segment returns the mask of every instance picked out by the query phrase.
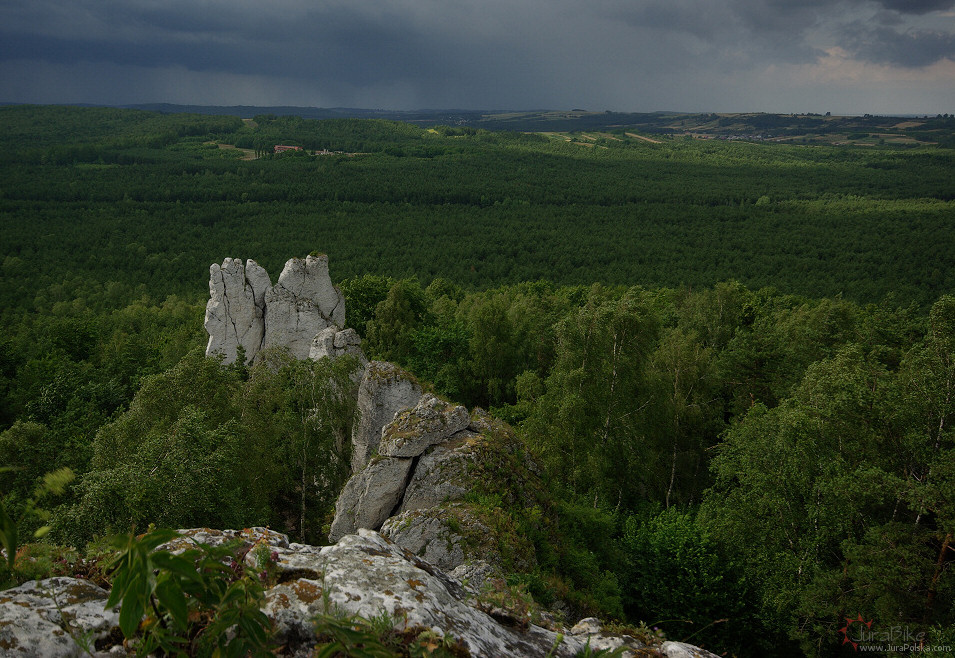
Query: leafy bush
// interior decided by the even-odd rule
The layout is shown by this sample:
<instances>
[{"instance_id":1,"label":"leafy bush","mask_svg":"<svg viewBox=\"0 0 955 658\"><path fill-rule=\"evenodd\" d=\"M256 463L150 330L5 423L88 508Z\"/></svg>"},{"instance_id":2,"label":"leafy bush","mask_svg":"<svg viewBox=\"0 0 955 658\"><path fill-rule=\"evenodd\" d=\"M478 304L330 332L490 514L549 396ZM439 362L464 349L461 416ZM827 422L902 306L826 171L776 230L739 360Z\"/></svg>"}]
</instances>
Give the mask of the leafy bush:
<instances>
[{"instance_id":1,"label":"leafy bush","mask_svg":"<svg viewBox=\"0 0 955 658\"><path fill-rule=\"evenodd\" d=\"M622 544L626 557L627 576L623 579L625 608L629 618L651 620L651 625L663 627L669 637L709 647L716 652L729 651L737 655L763 655L776 646L761 627L758 603L753 588L745 579L741 566L723 551L692 513L670 508L657 514L642 518L631 516L625 522Z\"/></svg>"},{"instance_id":2,"label":"leafy bush","mask_svg":"<svg viewBox=\"0 0 955 658\"><path fill-rule=\"evenodd\" d=\"M124 636L133 643L137 654L145 656L158 652L164 655L206 656L213 655L235 657L265 654L272 648L271 622L261 610L264 599L263 589L256 574L242 565L243 555L236 555L227 547L210 547L199 544L176 555L156 548L180 535L172 530L154 530L139 538L127 535L118 535L111 543L119 552L114 561L112 590L106 604L107 609L120 605L119 624Z\"/></svg>"}]
</instances>

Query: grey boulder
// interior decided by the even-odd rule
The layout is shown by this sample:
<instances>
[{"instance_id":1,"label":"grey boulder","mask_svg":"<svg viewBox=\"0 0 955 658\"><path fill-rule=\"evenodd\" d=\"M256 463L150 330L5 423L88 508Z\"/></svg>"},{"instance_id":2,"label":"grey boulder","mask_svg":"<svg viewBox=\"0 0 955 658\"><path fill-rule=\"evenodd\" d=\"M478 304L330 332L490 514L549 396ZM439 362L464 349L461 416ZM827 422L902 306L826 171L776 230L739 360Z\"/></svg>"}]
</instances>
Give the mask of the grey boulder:
<instances>
[{"instance_id":1,"label":"grey boulder","mask_svg":"<svg viewBox=\"0 0 955 658\"><path fill-rule=\"evenodd\" d=\"M465 407L452 405L430 394L424 394L414 408L397 413L393 421L382 429L381 441L378 449L380 454L395 457L415 457L420 455L429 447L444 442L458 432L467 428L471 420Z\"/></svg>"},{"instance_id":2,"label":"grey boulder","mask_svg":"<svg viewBox=\"0 0 955 658\"><path fill-rule=\"evenodd\" d=\"M351 459L352 471L356 473L366 465L370 457L378 451L383 427L394 419L396 413L415 406L422 394L421 387L412 376L389 362L373 361L368 364L359 387L357 402L357 418L352 434L352 455Z\"/></svg>"}]
</instances>

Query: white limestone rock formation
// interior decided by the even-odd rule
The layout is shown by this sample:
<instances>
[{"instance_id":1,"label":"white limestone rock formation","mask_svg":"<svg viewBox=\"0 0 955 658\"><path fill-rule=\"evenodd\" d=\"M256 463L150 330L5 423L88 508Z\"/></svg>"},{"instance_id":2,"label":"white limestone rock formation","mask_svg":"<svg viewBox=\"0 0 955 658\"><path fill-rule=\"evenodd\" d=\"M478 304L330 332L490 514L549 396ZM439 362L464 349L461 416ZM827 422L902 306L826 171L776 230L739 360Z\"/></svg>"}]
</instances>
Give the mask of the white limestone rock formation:
<instances>
[{"instance_id":1,"label":"white limestone rock formation","mask_svg":"<svg viewBox=\"0 0 955 658\"><path fill-rule=\"evenodd\" d=\"M416 472L417 458L432 445L445 442L455 434L464 433L470 421L467 411L463 406L453 406L429 394L424 394L414 408L396 412L392 422L380 430L382 438L377 447L378 456L372 458L364 468L351 476L336 501L336 510L328 540L332 542L361 528L378 530L387 519L395 514L405 495L412 472ZM361 391L367 378L359 388L359 413L369 410L369 415L378 417L378 409L373 400L367 400L363 410L361 400ZM389 399L396 388L385 386L377 389L376 400ZM400 384L408 384L407 380L396 377L390 381ZM396 390L418 392L412 388L400 387ZM356 431L353 436L368 438ZM457 489L454 493L462 494L464 489ZM442 492L444 488L438 487L435 491ZM399 396L402 401L408 398Z\"/></svg>"},{"instance_id":2,"label":"white limestone rock formation","mask_svg":"<svg viewBox=\"0 0 955 658\"><path fill-rule=\"evenodd\" d=\"M360 337L355 330L351 328L340 330L335 326L331 326L319 332L313 339L310 348L308 358L318 360L325 357L334 358L345 355L352 355L357 357L362 366L366 366L369 361L360 347L361 341Z\"/></svg>"},{"instance_id":3,"label":"white limestone rock formation","mask_svg":"<svg viewBox=\"0 0 955 658\"><path fill-rule=\"evenodd\" d=\"M413 377L395 365L387 362L374 361L368 364L359 387L357 403L357 418L352 434L352 451L351 462L353 474L361 471L368 462L369 458L378 451L383 427L394 419L396 413L415 406L422 395L421 387Z\"/></svg>"},{"instance_id":4,"label":"white limestone rock formation","mask_svg":"<svg viewBox=\"0 0 955 658\"><path fill-rule=\"evenodd\" d=\"M383 428L378 451L382 455L394 457L418 457L429 447L444 442L460 431L466 429L470 421L466 408L460 405L454 406L430 394L424 394L414 408L396 413L394 420Z\"/></svg>"},{"instance_id":5,"label":"white limestone rock formation","mask_svg":"<svg viewBox=\"0 0 955 658\"><path fill-rule=\"evenodd\" d=\"M247 565L257 568L254 546L265 543L274 557L278 584L266 589L262 611L272 620L276 644L282 647L280 656L310 656L317 641L313 619L321 614L358 615L368 619L388 613L400 629L430 629L462 643L472 655L517 658L540 656L573 657L585 649L624 648L624 656L657 654L671 658L716 658L714 654L688 644L667 642L658 647L646 647L633 637L605 632L597 619L587 619L572 628L543 628L487 605L453 576L374 532L366 529L345 537L334 546L319 547L288 542L287 536L260 527L240 531L203 529L181 530L182 538L160 548L174 551L194 545L195 540L214 547L232 543L236 557L243 556ZM0 655L22 658L76 658L87 655L74 638L84 638L95 644L93 658L130 656L118 630L118 609L104 610L108 592L84 580L59 577L25 584L0 593Z\"/></svg>"},{"instance_id":6,"label":"white limestone rock formation","mask_svg":"<svg viewBox=\"0 0 955 658\"><path fill-rule=\"evenodd\" d=\"M377 530L392 515L399 503L404 492L413 463L412 459L383 457L374 459L359 473L353 475L346 484L336 502L336 513L329 532L329 540L334 543L344 536L355 532L360 528Z\"/></svg>"},{"instance_id":7,"label":"white limestone rock formation","mask_svg":"<svg viewBox=\"0 0 955 658\"><path fill-rule=\"evenodd\" d=\"M224 364L236 361L239 346L244 349L247 362L251 362L261 350L274 346L285 347L296 359L313 358L351 354L358 356L364 366L367 361L360 349L360 338L354 330L342 330L345 325L345 303L343 295L332 283L329 275L327 255L288 260L274 287L265 270L250 258L244 267L240 259L226 258L221 265L213 264L210 268L210 298L206 309L205 327L210 336L206 351L207 356L222 355Z\"/></svg>"},{"instance_id":8,"label":"white limestone rock formation","mask_svg":"<svg viewBox=\"0 0 955 658\"><path fill-rule=\"evenodd\" d=\"M287 262L275 285L265 292L265 330L263 349L275 345L286 347L296 359L308 359L313 339L322 331L332 326L340 329L345 326L345 306L343 294L332 284L328 271L328 260L326 255L309 256L305 259L293 258Z\"/></svg>"},{"instance_id":9,"label":"white limestone rock formation","mask_svg":"<svg viewBox=\"0 0 955 658\"><path fill-rule=\"evenodd\" d=\"M0 592L0 655L21 658L48 658L89 656L76 640L85 637L92 643L109 637L112 628L119 625L119 609L105 611L105 605L109 592L86 580L64 577L55 577L39 581L34 581Z\"/></svg>"},{"instance_id":10,"label":"white limestone rock formation","mask_svg":"<svg viewBox=\"0 0 955 658\"><path fill-rule=\"evenodd\" d=\"M264 321L266 292L272 287L267 272L253 260L249 259L244 267L240 259L226 258L222 265L214 264L210 265L210 298L207 304L204 324L209 336L206 355L223 354L225 363L235 362L239 345L244 348L247 361L251 361L262 345L265 326Z\"/></svg>"}]
</instances>

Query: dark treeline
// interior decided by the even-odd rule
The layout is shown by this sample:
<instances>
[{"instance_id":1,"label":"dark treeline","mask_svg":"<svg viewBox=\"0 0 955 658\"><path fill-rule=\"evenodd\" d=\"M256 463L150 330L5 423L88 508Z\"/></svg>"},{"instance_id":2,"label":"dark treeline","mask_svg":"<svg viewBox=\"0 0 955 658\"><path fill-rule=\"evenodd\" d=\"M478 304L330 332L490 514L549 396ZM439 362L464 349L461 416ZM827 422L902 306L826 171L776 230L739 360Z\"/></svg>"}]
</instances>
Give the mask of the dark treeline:
<instances>
[{"instance_id":1,"label":"dark treeline","mask_svg":"<svg viewBox=\"0 0 955 658\"><path fill-rule=\"evenodd\" d=\"M22 511L43 474L67 466L78 476L66 495L53 502L51 541L79 545L107 533L148 526L271 526L302 540L321 542L347 469L347 439L353 412L347 362L291 363L278 353L255 365L225 367L203 356L202 314L208 265L229 256L253 257L276 276L287 257L326 251L368 355L397 362L448 399L489 408L509 423L542 466L547 489L539 508L500 510L536 555L535 569L509 575L542 602L569 601L576 612L661 624L668 635L739 655L837 654L846 617L862 613L884 627L902 624L937 644L953 643L955 534L955 317L950 150L862 150L678 141L657 145L602 138L593 148L535 136L357 121L312 122L266 117L254 128L237 120L105 110L18 107L0 109L2 260L0 363L0 461L4 508ZM366 154L352 157L298 154L247 161L211 142L265 144L280 141Z\"/></svg>"},{"instance_id":2,"label":"dark treeline","mask_svg":"<svg viewBox=\"0 0 955 658\"><path fill-rule=\"evenodd\" d=\"M194 283L211 263L229 255L253 255L273 272L291 255L318 249L329 253L341 278L368 273L400 277L413 274L425 283L440 275L472 289L543 278L559 284L707 285L732 278L754 288L772 285L787 292L878 302L888 291L926 305L955 285L950 149L889 150L678 141L660 144L604 138L589 147L539 136L448 128L430 130L384 121L269 119L254 129L231 117L161 115L128 110L10 107L2 109L0 208L3 223L2 308L46 311L59 300L66 281L90 290L78 296L89 301L109 284L145 288L159 300L171 294L195 297ZM354 157L290 155L242 162L236 149L217 149L214 141L267 150L273 142L299 142L308 148L365 153Z\"/></svg>"}]
</instances>

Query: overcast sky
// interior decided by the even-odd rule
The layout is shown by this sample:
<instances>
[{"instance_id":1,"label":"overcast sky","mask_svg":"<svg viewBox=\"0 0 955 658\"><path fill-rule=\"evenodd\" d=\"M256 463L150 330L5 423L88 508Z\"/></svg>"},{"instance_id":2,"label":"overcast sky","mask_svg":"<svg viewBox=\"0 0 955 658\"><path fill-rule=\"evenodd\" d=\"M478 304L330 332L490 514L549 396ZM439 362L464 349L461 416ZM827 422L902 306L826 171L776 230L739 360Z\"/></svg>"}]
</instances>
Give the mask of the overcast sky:
<instances>
[{"instance_id":1,"label":"overcast sky","mask_svg":"<svg viewBox=\"0 0 955 658\"><path fill-rule=\"evenodd\" d=\"M546 109L809 112L894 114L955 113L955 0L267 0L0 0L0 102L124 104L154 102L231 105L284 105L397 109Z\"/></svg>"}]
</instances>

